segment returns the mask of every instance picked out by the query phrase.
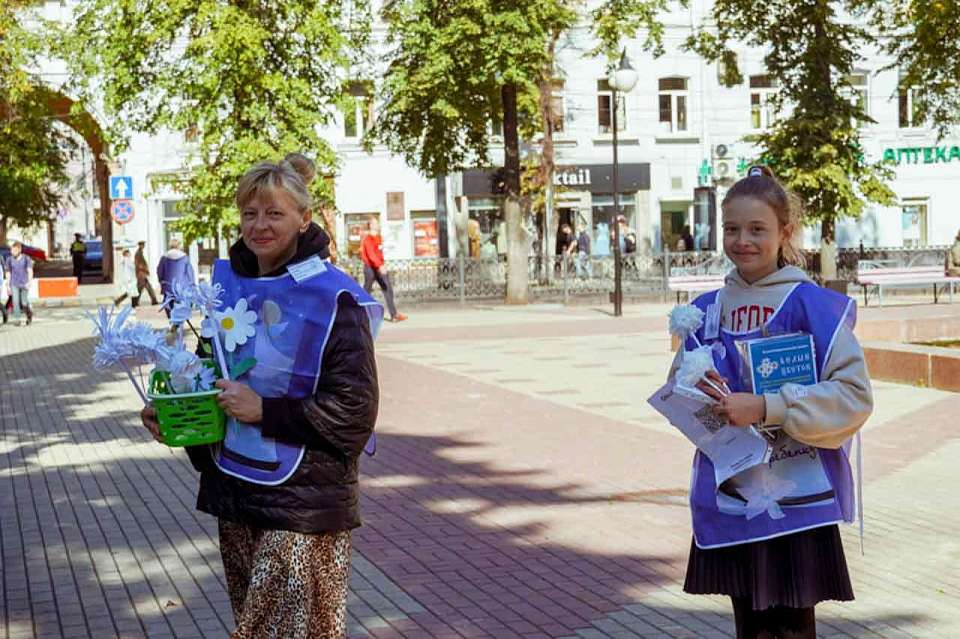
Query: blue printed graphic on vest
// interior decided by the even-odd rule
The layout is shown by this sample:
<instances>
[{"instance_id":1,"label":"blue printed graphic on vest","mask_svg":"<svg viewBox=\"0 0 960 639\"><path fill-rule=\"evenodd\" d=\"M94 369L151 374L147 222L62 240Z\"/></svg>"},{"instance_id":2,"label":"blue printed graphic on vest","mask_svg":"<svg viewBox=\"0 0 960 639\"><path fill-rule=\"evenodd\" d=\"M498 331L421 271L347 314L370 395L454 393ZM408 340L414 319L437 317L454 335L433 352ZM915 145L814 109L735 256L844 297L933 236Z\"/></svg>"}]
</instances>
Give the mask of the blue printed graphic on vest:
<instances>
[{"instance_id":1,"label":"blue printed graphic on vest","mask_svg":"<svg viewBox=\"0 0 960 639\"><path fill-rule=\"evenodd\" d=\"M347 275L331 266L314 276L299 282L289 275L267 278L245 278L237 276L226 261L218 261L214 270L214 281L223 286L225 307L217 315L227 352L228 367L237 373L234 379L249 385L260 397L302 399L314 394L321 372L322 356L336 311L338 295L344 291L351 293L357 302L365 307L371 320L371 330L375 334L383 309ZM258 424L247 424L230 416L227 423L225 440L213 450L215 462L223 472L254 483L274 485L284 482L295 472L304 455L305 447L264 436Z\"/></svg>"}]
</instances>

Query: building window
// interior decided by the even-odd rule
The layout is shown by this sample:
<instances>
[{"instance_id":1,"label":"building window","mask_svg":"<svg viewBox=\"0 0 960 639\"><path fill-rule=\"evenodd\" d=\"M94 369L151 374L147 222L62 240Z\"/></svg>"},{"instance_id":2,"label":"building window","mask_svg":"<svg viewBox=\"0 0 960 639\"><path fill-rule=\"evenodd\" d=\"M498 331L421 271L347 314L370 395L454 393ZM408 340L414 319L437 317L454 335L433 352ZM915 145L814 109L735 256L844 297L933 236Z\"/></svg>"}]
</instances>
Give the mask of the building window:
<instances>
[{"instance_id":1,"label":"building window","mask_svg":"<svg viewBox=\"0 0 960 639\"><path fill-rule=\"evenodd\" d=\"M175 224L184 214L181 200L164 200L162 203L163 250L166 251L170 245L170 241L175 239L180 242L182 250L187 251L187 247L183 246L184 238L182 232L175 230Z\"/></svg>"},{"instance_id":2,"label":"building window","mask_svg":"<svg viewBox=\"0 0 960 639\"><path fill-rule=\"evenodd\" d=\"M687 131L687 106L688 94L687 79L679 77L659 78L659 118L662 128L672 132Z\"/></svg>"},{"instance_id":3,"label":"building window","mask_svg":"<svg viewBox=\"0 0 960 639\"><path fill-rule=\"evenodd\" d=\"M550 97L550 106L553 119L552 123L554 132L563 132L565 121L565 109L564 94L565 82L561 79L555 79L551 81L550 88L551 92Z\"/></svg>"},{"instance_id":4,"label":"building window","mask_svg":"<svg viewBox=\"0 0 960 639\"><path fill-rule=\"evenodd\" d=\"M902 209L902 245L906 248L915 248L927 246L928 239L927 234L928 208L926 200L904 202Z\"/></svg>"},{"instance_id":5,"label":"building window","mask_svg":"<svg viewBox=\"0 0 960 639\"><path fill-rule=\"evenodd\" d=\"M503 139L503 123L499 116L494 116L489 123L489 132L492 137L498 139Z\"/></svg>"},{"instance_id":6,"label":"building window","mask_svg":"<svg viewBox=\"0 0 960 639\"><path fill-rule=\"evenodd\" d=\"M899 128L912 128L921 126L923 122L917 103L921 89L915 86L911 87L907 87L902 84L904 79L901 75L901 84L898 91L899 113Z\"/></svg>"},{"instance_id":7,"label":"building window","mask_svg":"<svg viewBox=\"0 0 960 639\"><path fill-rule=\"evenodd\" d=\"M344 134L346 138L354 139L362 137L369 129L373 121L373 107L372 84L368 82L353 81L349 85L348 92L343 109L344 125Z\"/></svg>"},{"instance_id":8,"label":"building window","mask_svg":"<svg viewBox=\"0 0 960 639\"><path fill-rule=\"evenodd\" d=\"M600 134L608 134L612 133L612 108L613 92L609 85L607 79L597 80L598 108L598 129ZM626 117L625 98L621 92L617 97L617 130L620 131L626 130Z\"/></svg>"},{"instance_id":9,"label":"building window","mask_svg":"<svg viewBox=\"0 0 960 639\"><path fill-rule=\"evenodd\" d=\"M769 128L774 121L775 111L773 100L777 93L777 84L776 79L768 75L757 75L749 77L751 114L751 129L762 130Z\"/></svg>"},{"instance_id":10,"label":"building window","mask_svg":"<svg viewBox=\"0 0 960 639\"><path fill-rule=\"evenodd\" d=\"M868 116L870 115L869 103L868 80L867 74L859 72L847 76L846 80L849 85L848 92L848 96L852 104Z\"/></svg>"}]
</instances>

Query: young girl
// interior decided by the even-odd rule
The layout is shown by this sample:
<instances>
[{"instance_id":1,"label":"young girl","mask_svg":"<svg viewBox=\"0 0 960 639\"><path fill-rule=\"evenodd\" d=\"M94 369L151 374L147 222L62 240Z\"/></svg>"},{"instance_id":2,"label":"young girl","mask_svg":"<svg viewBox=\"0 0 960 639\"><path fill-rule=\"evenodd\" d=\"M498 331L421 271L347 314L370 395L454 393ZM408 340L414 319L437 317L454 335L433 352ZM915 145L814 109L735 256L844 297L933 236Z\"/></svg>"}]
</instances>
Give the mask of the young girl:
<instances>
[{"instance_id":1,"label":"young girl","mask_svg":"<svg viewBox=\"0 0 960 639\"><path fill-rule=\"evenodd\" d=\"M695 336L703 343L722 342L727 356L714 358L718 372L713 382L725 381L732 392L725 396L703 382L699 388L719 401L715 410L733 426L756 424L776 427L771 460L716 486L711 462L699 452L695 455L690 494L694 533L684 590L694 594L728 594L732 599L738 638L816 638L814 606L824 600L850 601L853 596L837 523L854 521L854 488L848 455L849 441L872 413L872 393L861 348L853 334L856 304L845 296L816 286L797 265L802 262L794 240L799 230L797 207L768 167L751 167L747 177L737 182L723 200L723 247L736 268L727 275L724 288L700 296L693 303L706 313L707 320ZM785 384L778 392L754 396L744 379L737 341L795 332L813 335L818 384L810 385ZM689 338L687 350L697 345Z\"/></svg>"}]
</instances>

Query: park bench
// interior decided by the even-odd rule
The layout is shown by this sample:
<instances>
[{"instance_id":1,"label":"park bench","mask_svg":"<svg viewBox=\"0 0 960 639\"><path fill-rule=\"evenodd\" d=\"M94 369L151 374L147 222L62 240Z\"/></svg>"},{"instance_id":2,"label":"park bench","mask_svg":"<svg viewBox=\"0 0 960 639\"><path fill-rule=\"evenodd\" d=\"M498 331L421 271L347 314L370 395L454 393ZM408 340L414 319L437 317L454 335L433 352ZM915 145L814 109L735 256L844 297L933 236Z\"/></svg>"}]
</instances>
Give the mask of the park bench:
<instances>
[{"instance_id":1,"label":"park bench","mask_svg":"<svg viewBox=\"0 0 960 639\"><path fill-rule=\"evenodd\" d=\"M864 306L868 305L870 291L876 292L880 306L883 306L883 292L885 288L915 288L932 286L934 295L934 303L938 302L939 294L945 290L949 291L949 298L952 303L955 284L960 282L960 277L953 277L946 275L943 265L903 266L884 260L863 260L858 263L857 282L863 288Z\"/></svg>"},{"instance_id":2,"label":"park bench","mask_svg":"<svg viewBox=\"0 0 960 639\"><path fill-rule=\"evenodd\" d=\"M668 278L668 289L677 293L677 303L680 304L680 296L682 292L686 292L689 298L690 294L709 291L721 288L724 284L725 274L671 274Z\"/></svg>"}]
</instances>

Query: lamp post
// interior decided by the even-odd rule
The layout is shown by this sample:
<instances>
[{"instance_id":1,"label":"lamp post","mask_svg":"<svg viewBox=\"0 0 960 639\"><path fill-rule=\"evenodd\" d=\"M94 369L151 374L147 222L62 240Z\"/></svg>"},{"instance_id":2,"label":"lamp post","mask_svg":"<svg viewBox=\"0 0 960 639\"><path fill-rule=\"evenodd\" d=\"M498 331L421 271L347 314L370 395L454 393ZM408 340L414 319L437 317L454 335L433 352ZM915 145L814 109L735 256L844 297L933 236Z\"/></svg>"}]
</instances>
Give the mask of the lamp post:
<instances>
[{"instance_id":1,"label":"lamp post","mask_svg":"<svg viewBox=\"0 0 960 639\"><path fill-rule=\"evenodd\" d=\"M618 67L609 74L608 83L612 91L612 116L611 120L613 132L612 144L613 150L613 184L614 210L614 255L615 259L614 272L614 317L622 316L622 257L620 247L621 234L620 229L618 143L618 126L617 117L619 92L629 93L638 82L638 74L631 66L624 47Z\"/></svg>"}]
</instances>

